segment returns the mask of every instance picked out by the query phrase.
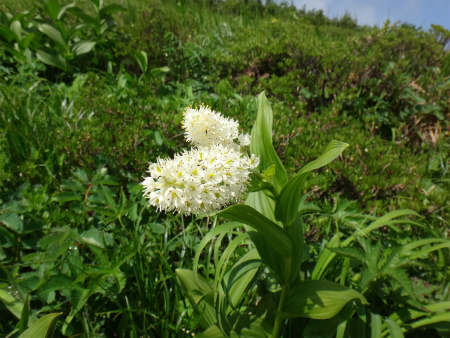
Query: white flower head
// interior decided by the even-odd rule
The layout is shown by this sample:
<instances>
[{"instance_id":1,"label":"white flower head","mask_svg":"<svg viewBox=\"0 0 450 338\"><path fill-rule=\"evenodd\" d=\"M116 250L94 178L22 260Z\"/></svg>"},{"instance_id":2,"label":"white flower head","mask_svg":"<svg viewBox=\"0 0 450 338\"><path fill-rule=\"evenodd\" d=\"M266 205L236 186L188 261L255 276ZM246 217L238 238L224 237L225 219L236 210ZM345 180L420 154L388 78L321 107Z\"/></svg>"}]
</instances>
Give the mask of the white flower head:
<instances>
[{"instance_id":1,"label":"white flower head","mask_svg":"<svg viewBox=\"0 0 450 338\"><path fill-rule=\"evenodd\" d=\"M221 113L216 112L212 110L207 106L202 105L197 109L187 107L183 114L184 118L182 123L185 134L186 140L196 146L210 146L214 144L234 145L234 140L239 137L238 129L239 125L237 121L229 118L223 117Z\"/></svg>"},{"instance_id":2,"label":"white flower head","mask_svg":"<svg viewBox=\"0 0 450 338\"><path fill-rule=\"evenodd\" d=\"M248 134L240 134L238 138L238 140L241 146L246 146L250 145L250 135Z\"/></svg>"},{"instance_id":3,"label":"white flower head","mask_svg":"<svg viewBox=\"0 0 450 338\"><path fill-rule=\"evenodd\" d=\"M156 207L160 210L181 212L187 214L197 214L201 211L207 213L221 208L241 198L246 191L249 180L250 169L256 168L260 160L253 155L249 157L235 149L219 144L215 144L209 147L200 147L175 155L174 159L158 159L156 163L150 164L149 169L150 177L146 177L141 184L144 188L144 196L149 199L149 204Z\"/></svg>"}]
</instances>

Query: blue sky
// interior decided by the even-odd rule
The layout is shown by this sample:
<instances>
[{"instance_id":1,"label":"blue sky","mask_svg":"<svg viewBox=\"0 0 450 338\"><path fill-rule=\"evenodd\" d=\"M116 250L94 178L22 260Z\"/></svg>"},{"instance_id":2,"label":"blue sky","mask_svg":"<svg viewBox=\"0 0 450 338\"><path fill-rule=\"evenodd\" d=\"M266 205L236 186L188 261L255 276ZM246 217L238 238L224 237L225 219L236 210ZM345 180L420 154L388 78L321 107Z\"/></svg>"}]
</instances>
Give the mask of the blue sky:
<instances>
[{"instance_id":1,"label":"blue sky","mask_svg":"<svg viewBox=\"0 0 450 338\"><path fill-rule=\"evenodd\" d=\"M392 22L401 21L420 26L425 30L429 29L431 24L438 24L450 30L450 0L292 0L293 4L300 9L304 4L307 10L316 9L322 9L325 15L331 18L336 17L341 17L347 10L352 17L357 19L358 24L362 25L366 24L371 26L375 25L380 26L389 18ZM292 1L288 0L288 4Z\"/></svg>"}]
</instances>

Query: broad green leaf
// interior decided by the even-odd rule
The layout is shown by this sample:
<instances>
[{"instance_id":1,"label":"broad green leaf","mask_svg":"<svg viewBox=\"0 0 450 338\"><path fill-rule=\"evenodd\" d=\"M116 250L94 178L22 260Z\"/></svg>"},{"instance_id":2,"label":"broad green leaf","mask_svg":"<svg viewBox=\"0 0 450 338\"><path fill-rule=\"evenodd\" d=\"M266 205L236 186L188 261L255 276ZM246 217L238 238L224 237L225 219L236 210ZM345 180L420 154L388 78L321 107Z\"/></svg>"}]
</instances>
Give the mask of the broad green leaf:
<instances>
[{"instance_id":1,"label":"broad green leaf","mask_svg":"<svg viewBox=\"0 0 450 338\"><path fill-rule=\"evenodd\" d=\"M336 140L332 140L328 145L322 154L315 160L309 163L302 168L297 174L297 175L305 173L322 167L330 163L335 159L342 153L345 148L349 146L347 143L341 142Z\"/></svg>"},{"instance_id":2,"label":"broad green leaf","mask_svg":"<svg viewBox=\"0 0 450 338\"><path fill-rule=\"evenodd\" d=\"M10 42L17 39L16 34L9 28L5 26L0 26L0 36L1 36L6 40L9 42Z\"/></svg>"},{"instance_id":3,"label":"broad green leaf","mask_svg":"<svg viewBox=\"0 0 450 338\"><path fill-rule=\"evenodd\" d=\"M61 32L54 27L48 24L41 24L37 26L39 30L40 31L56 42L63 48L65 52L68 52L68 48L67 44L62 35Z\"/></svg>"},{"instance_id":4,"label":"broad green leaf","mask_svg":"<svg viewBox=\"0 0 450 338\"><path fill-rule=\"evenodd\" d=\"M224 210L219 213L222 217L225 217L235 221L241 222L257 230L265 239L265 240L270 242L270 246L283 255L287 255L291 254L292 248L292 241L291 239L284 230L260 213L251 207L246 205L233 205Z\"/></svg>"},{"instance_id":5,"label":"broad green leaf","mask_svg":"<svg viewBox=\"0 0 450 338\"><path fill-rule=\"evenodd\" d=\"M216 263L215 272L215 283L216 287L220 284L226 272L226 266L228 261L238 246L242 245L243 241L249 238L248 233L240 233L230 242L227 245L221 256L220 260Z\"/></svg>"},{"instance_id":6,"label":"broad green leaf","mask_svg":"<svg viewBox=\"0 0 450 338\"><path fill-rule=\"evenodd\" d=\"M61 20L67 10L71 8L75 7L75 3L70 3L62 7L61 8L58 14L57 19L57 20Z\"/></svg>"},{"instance_id":7,"label":"broad green leaf","mask_svg":"<svg viewBox=\"0 0 450 338\"><path fill-rule=\"evenodd\" d=\"M192 305L195 309L197 314L201 317L199 324L202 328L207 328L216 323L216 319L214 307L214 301L215 293L212 284L207 282L202 276L197 276L193 271L184 269L176 269L176 274L180 281L181 286L186 293Z\"/></svg>"},{"instance_id":8,"label":"broad green leaf","mask_svg":"<svg viewBox=\"0 0 450 338\"><path fill-rule=\"evenodd\" d=\"M275 211L275 216L277 220L288 226L290 226L297 216L302 195L302 189L307 177L308 173L312 171L328 164L338 157L347 146L348 148L348 144L334 140L333 139L328 145L322 154L315 160L309 163L300 170L282 189L276 202Z\"/></svg>"},{"instance_id":9,"label":"broad green leaf","mask_svg":"<svg viewBox=\"0 0 450 338\"><path fill-rule=\"evenodd\" d=\"M390 334L390 338L404 338L404 333L403 335L402 329L397 323L389 319L384 319L388 327L389 332Z\"/></svg>"},{"instance_id":10,"label":"broad green leaf","mask_svg":"<svg viewBox=\"0 0 450 338\"><path fill-rule=\"evenodd\" d=\"M367 300L358 292L345 286L339 284L326 281L308 281L310 282L301 283L292 289L289 294L289 298L283 315L288 318L293 317L304 317L316 319L326 319L331 318L338 314L341 309L351 300L358 299L364 304L368 304Z\"/></svg>"},{"instance_id":11,"label":"broad green leaf","mask_svg":"<svg viewBox=\"0 0 450 338\"><path fill-rule=\"evenodd\" d=\"M37 48L36 54L37 58L42 62L49 65L59 68L63 70L66 70L67 66L66 61L62 58L60 54L54 52L47 48L42 47L38 49Z\"/></svg>"},{"instance_id":12,"label":"broad green leaf","mask_svg":"<svg viewBox=\"0 0 450 338\"><path fill-rule=\"evenodd\" d=\"M13 32L14 32L16 36L18 41L20 41L22 38L22 29L20 20L13 20L11 23L10 27Z\"/></svg>"},{"instance_id":13,"label":"broad green leaf","mask_svg":"<svg viewBox=\"0 0 450 338\"><path fill-rule=\"evenodd\" d=\"M382 335L382 320L381 316L377 314L371 313L371 338L380 338Z\"/></svg>"},{"instance_id":14,"label":"broad green leaf","mask_svg":"<svg viewBox=\"0 0 450 338\"><path fill-rule=\"evenodd\" d=\"M57 21L59 12L60 10L60 6L57 0L50 0L45 4L45 8L50 17L53 21Z\"/></svg>"},{"instance_id":15,"label":"broad green leaf","mask_svg":"<svg viewBox=\"0 0 450 338\"><path fill-rule=\"evenodd\" d=\"M151 75L154 76L169 72L170 70L170 68L166 66L162 67L160 67L151 69L150 72Z\"/></svg>"},{"instance_id":16,"label":"broad green leaf","mask_svg":"<svg viewBox=\"0 0 450 338\"><path fill-rule=\"evenodd\" d=\"M227 297L231 305L228 310L227 314L231 312L232 308L236 307L240 301L249 284L253 281L257 272L261 265L261 260L257 250L253 249L248 252L237 261L224 277L227 287Z\"/></svg>"},{"instance_id":17,"label":"broad green leaf","mask_svg":"<svg viewBox=\"0 0 450 338\"><path fill-rule=\"evenodd\" d=\"M23 229L23 225L22 221L18 215L16 213L6 212L7 213L0 214L0 223L3 224L8 228L19 234L22 233Z\"/></svg>"},{"instance_id":18,"label":"broad green leaf","mask_svg":"<svg viewBox=\"0 0 450 338\"><path fill-rule=\"evenodd\" d=\"M251 136L250 153L259 157L260 161L259 168L265 170L274 165L276 174L273 181L275 187L280 191L287 181L287 177L285 169L282 163L274 149L272 143L272 135L273 115L272 110L264 92L263 92L257 97L258 115L252 130Z\"/></svg>"},{"instance_id":19,"label":"broad green leaf","mask_svg":"<svg viewBox=\"0 0 450 338\"><path fill-rule=\"evenodd\" d=\"M147 71L148 61L148 57L146 52L144 51L138 51L137 53L136 51L135 57L141 69L142 73L146 73Z\"/></svg>"},{"instance_id":20,"label":"broad green leaf","mask_svg":"<svg viewBox=\"0 0 450 338\"><path fill-rule=\"evenodd\" d=\"M20 338L52 338L56 327L57 317L63 314L61 313L55 313L53 314L48 314L44 316L38 320L27 329L23 334L18 337Z\"/></svg>"},{"instance_id":21,"label":"broad green leaf","mask_svg":"<svg viewBox=\"0 0 450 338\"><path fill-rule=\"evenodd\" d=\"M96 43L97 42L92 41L82 40L73 44L72 48L72 52L76 55L82 55L87 53L91 51L94 47Z\"/></svg>"},{"instance_id":22,"label":"broad green leaf","mask_svg":"<svg viewBox=\"0 0 450 338\"><path fill-rule=\"evenodd\" d=\"M307 177L309 173L302 173L304 174L297 175L286 184L282 190L276 202L275 209L275 216L277 220L281 222L287 226L290 226L297 216L301 198L303 194L302 191L303 185L305 184Z\"/></svg>"}]
</instances>

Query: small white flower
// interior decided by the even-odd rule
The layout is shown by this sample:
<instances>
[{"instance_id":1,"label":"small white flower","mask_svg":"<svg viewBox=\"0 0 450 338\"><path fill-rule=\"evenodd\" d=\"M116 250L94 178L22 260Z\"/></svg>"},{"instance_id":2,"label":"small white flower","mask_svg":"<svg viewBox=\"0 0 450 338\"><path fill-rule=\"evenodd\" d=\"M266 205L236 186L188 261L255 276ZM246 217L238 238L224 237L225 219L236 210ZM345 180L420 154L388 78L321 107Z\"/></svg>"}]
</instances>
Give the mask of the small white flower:
<instances>
[{"instance_id":1,"label":"small white flower","mask_svg":"<svg viewBox=\"0 0 450 338\"><path fill-rule=\"evenodd\" d=\"M239 142L241 146L246 146L250 145L250 135L248 134L240 134L238 137Z\"/></svg>"},{"instance_id":2,"label":"small white flower","mask_svg":"<svg viewBox=\"0 0 450 338\"><path fill-rule=\"evenodd\" d=\"M188 214L197 214L201 211L207 213L221 208L241 198L246 191L249 180L249 169L256 168L260 160L253 155L249 157L234 148L227 147L221 144L215 144L209 147L203 146L175 155L174 159L158 159L156 163L150 164L149 169L150 177L146 177L142 183L144 190L144 196L149 199L149 204L165 211L176 211Z\"/></svg>"},{"instance_id":3,"label":"small white flower","mask_svg":"<svg viewBox=\"0 0 450 338\"><path fill-rule=\"evenodd\" d=\"M223 117L220 113L213 111L207 106L201 105L198 109L194 109L188 106L183 114L184 118L182 123L185 134L186 140L196 146L210 146L214 144L234 145L234 140L239 137L238 126L240 125L235 120Z\"/></svg>"}]
</instances>

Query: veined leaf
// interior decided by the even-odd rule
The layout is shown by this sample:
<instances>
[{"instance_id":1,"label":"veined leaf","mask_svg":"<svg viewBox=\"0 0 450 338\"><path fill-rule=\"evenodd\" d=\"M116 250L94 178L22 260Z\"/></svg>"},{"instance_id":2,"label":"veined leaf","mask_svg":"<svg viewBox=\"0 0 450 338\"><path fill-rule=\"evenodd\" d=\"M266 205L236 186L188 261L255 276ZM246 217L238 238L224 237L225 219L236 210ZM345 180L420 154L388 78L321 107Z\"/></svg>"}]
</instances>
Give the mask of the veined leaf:
<instances>
[{"instance_id":1,"label":"veined leaf","mask_svg":"<svg viewBox=\"0 0 450 338\"><path fill-rule=\"evenodd\" d=\"M193 271L184 269L176 269L176 273L181 283L181 285L199 316L201 316L199 323L202 328L207 328L216 323L216 319L214 307L214 290L212 284L207 282L202 276L196 276Z\"/></svg>"},{"instance_id":2,"label":"veined leaf","mask_svg":"<svg viewBox=\"0 0 450 338\"><path fill-rule=\"evenodd\" d=\"M235 228L241 227L242 225L241 223L237 222L230 222L221 225L213 229L206 234L198 245L197 247L195 256L193 262L193 271L196 273L198 269L198 264L200 255L204 248L207 244L210 241L216 236L223 232L227 232Z\"/></svg>"},{"instance_id":3,"label":"veined leaf","mask_svg":"<svg viewBox=\"0 0 450 338\"><path fill-rule=\"evenodd\" d=\"M272 247L282 255L289 255L292 250L292 241L285 231L253 208L246 205L234 205L218 213L222 216L248 225L255 229L264 237L266 241L269 241L271 247Z\"/></svg>"},{"instance_id":4,"label":"veined leaf","mask_svg":"<svg viewBox=\"0 0 450 338\"><path fill-rule=\"evenodd\" d=\"M38 29L44 34L56 42L63 48L66 53L69 51L67 44L62 35L60 31L59 31L54 27L48 24L40 24L39 26L38 24Z\"/></svg>"},{"instance_id":5,"label":"veined leaf","mask_svg":"<svg viewBox=\"0 0 450 338\"><path fill-rule=\"evenodd\" d=\"M61 20L67 10L71 8L75 7L75 3L70 3L62 7L61 8L58 14L57 19L57 20Z\"/></svg>"},{"instance_id":6,"label":"veined leaf","mask_svg":"<svg viewBox=\"0 0 450 338\"><path fill-rule=\"evenodd\" d=\"M282 189L276 202L275 211L275 216L277 220L288 226L290 226L297 216L302 194L302 188L310 171L317 169L328 164L341 154L344 149L349 146L348 144L334 140L332 140L321 155L315 160L309 163L300 170Z\"/></svg>"},{"instance_id":7,"label":"veined leaf","mask_svg":"<svg viewBox=\"0 0 450 338\"><path fill-rule=\"evenodd\" d=\"M384 319L384 320L386 323L387 324L390 335L391 338L404 338L403 331L402 333L402 328L395 322L389 319Z\"/></svg>"},{"instance_id":8,"label":"veined leaf","mask_svg":"<svg viewBox=\"0 0 450 338\"><path fill-rule=\"evenodd\" d=\"M52 20L55 21L58 19L58 14L60 10L60 6L57 0L49 0L45 5L45 10L46 8L47 12Z\"/></svg>"},{"instance_id":9,"label":"veined leaf","mask_svg":"<svg viewBox=\"0 0 450 338\"><path fill-rule=\"evenodd\" d=\"M63 70L66 70L67 66L65 59L60 56L59 54L55 53L47 48L43 47L37 49L36 54L37 58L42 62L49 65L59 68Z\"/></svg>"},{"instance_id":10,"label":"veined leaf","mask_svg":"<svg viewBox=\"0 0 450 338\"><path fill-rule=\"evenodd\" d=\"M290 292L286 308L283 314L286 318L295 317L304 317L316 319L326 319L331 318L338 314L341 309L351 300L358 299L364 304L368 304L367 300L358 292L345 286L339 284L326 281L308 281L310 282L301 283L295 287Z\"/></svg>"},{"instance_id":11,"label":"veined leaf","mask_svg":"<svg viewBox=\"0 0 450 338\"><path fill-rule=\"evenodd\" d=\"M371 313L371 338L380 338L382 335L382 320L381 316L377 314Z\"/></svg>"},{"instance_id":12,"label":"veined leaf","mask_svg":"<svg viewBox=\"0 0 450 338\"><path fill-rule=\"evenodd\" d=\"M76 55L80 55L85 54L91 51L94 47L96 43L97 42L92 41L83 40L76 42L72 47L72 52Z\"/></svg>"},{"instance_id":13,"label":"veined leaf","mask_svg":"<svg viewBox=\"0 0 450 338\"><path fill-rule=\"evenodd\" d=\"M224 278L226 282L227 288L226 292L230 303L231 303L228 308L227 315L238 304L248 286L255 277L256 274L261 265L261 260L257 250L253 249L240 258L227 273Z\"/></svg>"},{"instance_id":14,"label":"veined leaf","mask_svg":"<svg viewBox=\"0 0 450 338\"><path fill-rule=\"evenodd\" d=\"M58 316L62 315L62 313L56 313L52 314L48 314L44 316L38 320L33 324L24 332L18 338L35 338L39 337L44 338L52 338L56 327L56 320Z\"/></svg>"},{"instance_id":15,"label":"veined leaf","mask_svg":"<svg viewBox=\"0 0 450 338\"><path fill-rule=\"evenodd\" d=\"M274 165L276 174L273 181L275 186L279 191L287 181L286 171L272 145L272 133L273 115L272 110L264 92L263 92L257 97L258 115L251 133L251 137L250 152L260 158L260 163L259 168L265 170Z\"/></svg>"},{"instance_id":16,"label":"veined leaf","mask_svg":"<svg viewBox=\"0 0 450 338\"><path fill-rule=\"evenodd\" d=\"M142 73L146 73L148 64L148 60L147 53L144 51L137 51L135 57L141 69Z\"/></svg>"}]
</instances>

